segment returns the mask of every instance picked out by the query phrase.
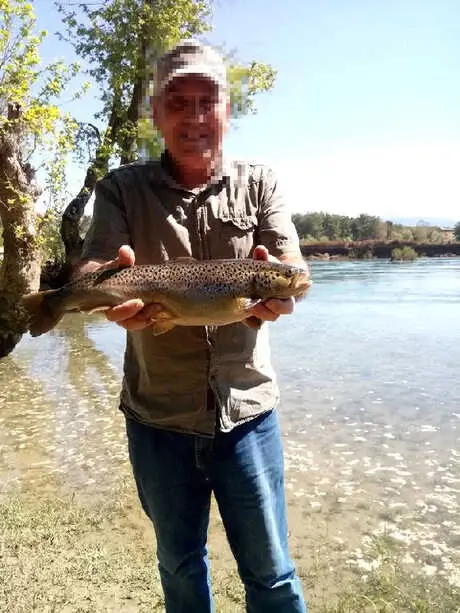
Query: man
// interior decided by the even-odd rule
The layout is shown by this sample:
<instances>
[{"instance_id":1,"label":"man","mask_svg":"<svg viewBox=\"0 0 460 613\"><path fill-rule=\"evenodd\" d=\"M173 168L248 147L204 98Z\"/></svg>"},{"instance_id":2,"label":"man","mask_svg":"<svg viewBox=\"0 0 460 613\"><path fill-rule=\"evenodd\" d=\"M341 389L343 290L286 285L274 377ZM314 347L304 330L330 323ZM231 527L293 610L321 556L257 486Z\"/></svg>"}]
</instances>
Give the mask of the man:
<instances>
[{"instance_id":1,"label":"man","mask_svg":"<svg viewBox=\"0 0 460 613\"><path fill-rule=\"evenodd\" d=\"M129 452L140 500L155 529L158 560L167 613L207 613L214 611L209 578L206 546L211 494L215 497L246 592L248 613L305 613L306 606L288 549L281 438L275 409L280 395L270 361L267 322L260 328L237 324L220 327L179 327L155 337L148 328L160 307L132 300L108 311L106 317L128 330L120 407L126 418ZM92 224L85 240L81 273L103 266L155 263L176 257L219 258L270 257L304 266L295 229L272 171L261 166L227 162L221 150L230 110L224 61L211 48L187 40L162 57L157 66L152 106L153 118L166 144L160 160L128 165L110 172L97 184ZM271 300L253 308L253 315L264 322L275 321L280 315L293 313L294 301Z\"/></svg>"}]
</instances>

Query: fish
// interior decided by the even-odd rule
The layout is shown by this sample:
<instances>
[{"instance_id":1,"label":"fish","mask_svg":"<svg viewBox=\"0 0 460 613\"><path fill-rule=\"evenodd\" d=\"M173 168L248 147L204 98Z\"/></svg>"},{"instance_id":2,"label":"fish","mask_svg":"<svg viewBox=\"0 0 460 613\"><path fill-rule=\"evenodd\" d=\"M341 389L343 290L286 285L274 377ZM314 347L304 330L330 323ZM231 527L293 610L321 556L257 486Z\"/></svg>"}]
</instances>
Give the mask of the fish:
<instances>
[{"instance_id":1,"label":"fish","mask_svg":"<svg viewBox=\"0 0 460 613\"><path fill-rule=\"evenodd\" d=\"M79 312L88 314L109 309L131 299L140 299L146 304L156 303L162 306L150 325L152 335L164 334L176 326L221 326L240 322L251 328L260 328L262 321L249 312L255 305L270 298L302 300L312 284L308 269L281 262L250 259L231 259L197 260L191 257L180 257L156 264L145 264L102 268L84 274L59 288L30 293L23 296L21 301L28 317L28 331L33 338L53 330L65 314Z\"/></svg>"}]
</instances>

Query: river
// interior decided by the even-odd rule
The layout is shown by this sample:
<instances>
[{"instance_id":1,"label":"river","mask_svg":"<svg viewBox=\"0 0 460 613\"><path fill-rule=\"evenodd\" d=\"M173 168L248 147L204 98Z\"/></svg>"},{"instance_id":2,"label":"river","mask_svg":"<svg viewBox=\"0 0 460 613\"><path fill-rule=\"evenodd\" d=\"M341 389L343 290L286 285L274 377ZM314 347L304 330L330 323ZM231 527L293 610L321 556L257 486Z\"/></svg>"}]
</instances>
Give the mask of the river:
<instances>
[{"instance_id":1,"label":"river","mask_svg":"<svg viewBox=\"0 0 460 613\"><path fill-rule=\"evenodd\" d=\"M280 414L284 434L289 504L305 519L318 512L334 520L334 536L338 541L367 533L385 533L425 551L426 567L448 574L454 572L456 551L460 548L459 510L460 506L460 258L421 259L410 263L392 263L384 260L331 262L312 261L313 286L307 299L297 305L295 313L271 325L272 352L282 391ZM31 489L41 493L59 488L101 492L129 473L122 417L117 407L125 333L99 316L84 317L68 315L55 331L34 340L26 335L10 356L0 362L0 495ZM359 563L359 556L349 556L350 565Z\"/></svg>"}]
</instances>

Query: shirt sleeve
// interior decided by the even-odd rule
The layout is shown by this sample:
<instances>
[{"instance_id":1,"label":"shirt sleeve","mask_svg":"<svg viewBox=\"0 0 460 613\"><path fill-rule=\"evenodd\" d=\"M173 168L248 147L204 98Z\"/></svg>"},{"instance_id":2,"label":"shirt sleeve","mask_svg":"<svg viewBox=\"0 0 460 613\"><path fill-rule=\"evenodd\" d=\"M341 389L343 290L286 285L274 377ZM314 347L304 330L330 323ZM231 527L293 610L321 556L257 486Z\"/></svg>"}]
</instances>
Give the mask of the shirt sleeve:
<instances>
[{"instance_id":1,"label":"shirt sleeve","mask_svg":"<svg viewBox=\"0 0 460 613\"><path fill-rule=\"evenodd\" d=\"M258 232L259 243L265 246L268 250L270 254L278 258L283 255L292 254L297 256L301 255L299 239L295 226L292 221L290 207L275 175L272 169L268 168L263 170L259 186L259 192L261 196L259 208L258 223L259 227Z\"/></svg>"},{"instance_id":2,"label":"shirt sleeve","mask_svg":"<svg viewBox=\"0 0 460 613\"><path fill-rule=\"evenodd\" d=\"M110 173L97 182L95 189L95 198L93 206L93 214L90 226L85 237L82 249L82 260L90 260L94 259L109 260L117 258L119 247L124 244L131 245L131 241L125 206L122 197L120 189L113 174Z\"/></svg>"}]
</instances>

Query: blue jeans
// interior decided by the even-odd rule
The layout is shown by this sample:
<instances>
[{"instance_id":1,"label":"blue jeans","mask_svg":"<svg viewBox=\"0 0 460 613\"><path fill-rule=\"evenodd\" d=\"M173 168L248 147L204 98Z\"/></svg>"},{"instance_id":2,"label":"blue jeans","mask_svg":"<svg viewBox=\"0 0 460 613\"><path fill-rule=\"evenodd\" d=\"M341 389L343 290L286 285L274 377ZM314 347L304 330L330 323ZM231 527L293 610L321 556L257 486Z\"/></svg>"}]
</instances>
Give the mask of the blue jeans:
<instances>
[{"instance_id":1,"label":"blue jeans","mask_svg":"<svg viewBox=\"0 0 460 613\"><path fill-rule=\"evenodd\" d=\"M215 612L211 590L207 549L207 533L212 491L215 497L230 546L236 561L241 579L245 587L247 613L306 613L307 609L288 549L282 444L276 411L271 411L227 433L216 432L215 439L160 430L126 419L130 459L142 507L154 525L157 543L157 557L167 613L211 613Z\"/></svg>"}]
</instances>

